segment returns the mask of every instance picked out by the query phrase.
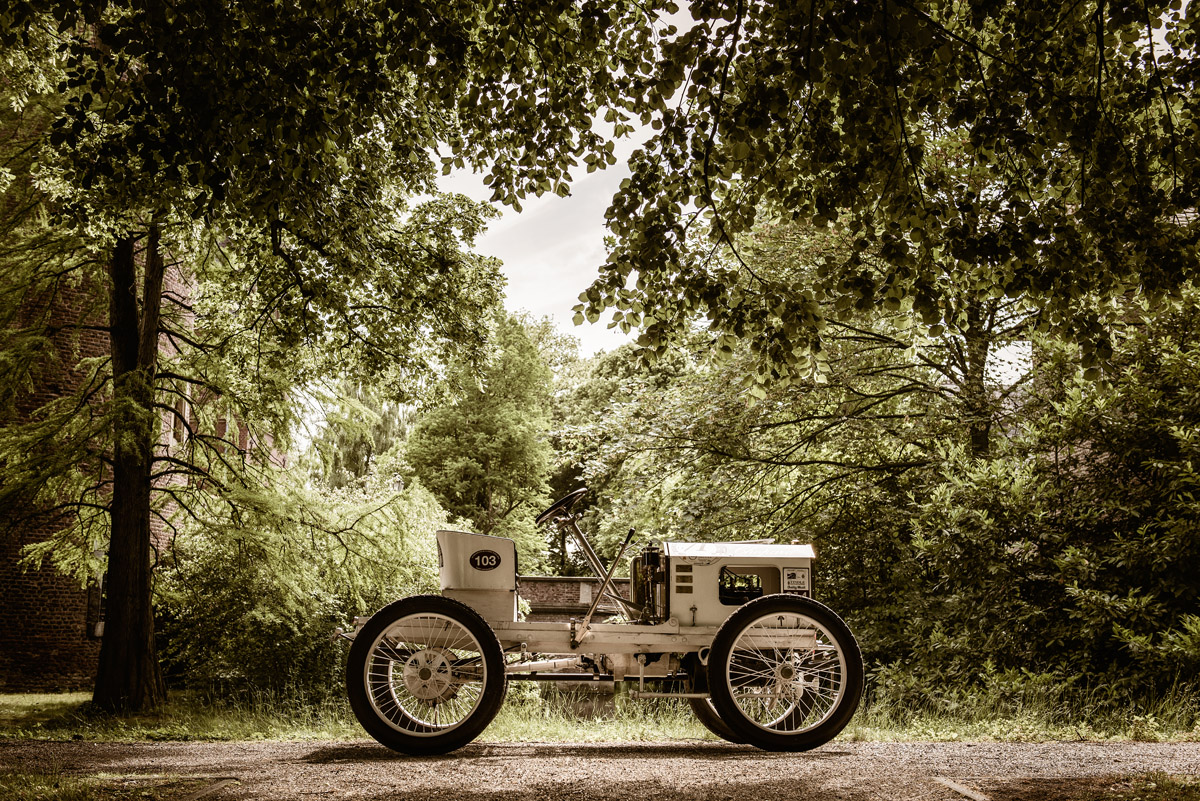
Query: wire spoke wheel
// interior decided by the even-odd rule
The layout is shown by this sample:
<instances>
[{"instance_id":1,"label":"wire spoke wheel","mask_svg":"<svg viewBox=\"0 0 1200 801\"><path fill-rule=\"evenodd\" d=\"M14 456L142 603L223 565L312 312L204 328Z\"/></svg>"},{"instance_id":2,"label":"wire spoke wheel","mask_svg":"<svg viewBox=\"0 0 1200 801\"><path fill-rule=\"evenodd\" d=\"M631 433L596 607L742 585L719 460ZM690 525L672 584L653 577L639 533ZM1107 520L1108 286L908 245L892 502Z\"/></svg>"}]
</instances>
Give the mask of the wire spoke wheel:
<instances>
[{"instance_id":1,"label":"wire spoke wheel","mask_svg":"<svg viewBox=\"0 0 1200 801\"><path fill-rule=\"evenodd\" d=\"M475 612L461 603L440 596L418 596L399 601L376 614L356 636L347 667L347 682L352 708L365 729L385 746L408 753L444 753L474 739L493 718L503 701L505 689L503 654L493 632Z\"/></svg>"},{"instance_id":2,"label":"wire spoke wheel","mask_svg":"<svg viewBox=\"0 0 1200 801\"><path fill-rule=\"evenodd\" d=\"M801 596L775 595L758 599L735 611L717 633L709 660L709 683L714 708L731 730L746 742L770 750L805 750L826 743L847 725L860 700L863 684L863 669L860 651L846 624L825 606Z\"/></svg>"}]
</instances>

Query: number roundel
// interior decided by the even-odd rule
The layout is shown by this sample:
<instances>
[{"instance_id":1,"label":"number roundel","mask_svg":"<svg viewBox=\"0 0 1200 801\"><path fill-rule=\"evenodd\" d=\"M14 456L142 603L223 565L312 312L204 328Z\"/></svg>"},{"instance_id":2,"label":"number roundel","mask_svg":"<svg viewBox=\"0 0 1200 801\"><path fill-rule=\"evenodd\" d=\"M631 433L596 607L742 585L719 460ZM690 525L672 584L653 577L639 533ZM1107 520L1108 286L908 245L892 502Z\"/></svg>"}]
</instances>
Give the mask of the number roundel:
<instances>
[{"instance_id":1,"label":"number roundel","mask_svg":"<svg viewBox=\"0 0 1200 801\"><path fill-rule=\"evenodd\" d=\"M470 555L469 562L472 567L478 570L487 571L497 568L501 563L501 556L492 550L479 550Z\"/></svg>"}]
</instances>

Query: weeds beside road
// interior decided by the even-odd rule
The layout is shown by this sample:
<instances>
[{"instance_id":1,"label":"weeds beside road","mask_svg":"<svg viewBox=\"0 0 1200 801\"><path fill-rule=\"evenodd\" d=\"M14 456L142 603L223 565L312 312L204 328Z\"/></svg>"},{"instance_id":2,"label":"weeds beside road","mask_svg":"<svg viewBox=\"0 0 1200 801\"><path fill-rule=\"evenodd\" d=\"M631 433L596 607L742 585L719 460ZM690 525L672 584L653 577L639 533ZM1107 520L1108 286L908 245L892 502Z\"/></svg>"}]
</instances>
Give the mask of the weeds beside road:
<instances>
[{"instance_id":1,"label":"weeds beside road","mask_svg":"<svg viewBox=\"0 0 1200 801\"><path fill-rule=\"evenodd\" d=\"M189 693L174 693L166 709L157 715L117 718L91 713L86 693L62 694L0 694L0 737L27 739L79 739L93 741L199 740L206 741L286 740L352 740L365 736L344 701L339 699L313 704L259 694L234 703L207 701ZM863 707L839 740L872 742L971 741L982 742L1107 741L1184 742L1200 740L1195 698L1116 711L1086 719L1076 710L1035 703L1018 704L1010 708L984 704L961 706L940 711L912 710L881 704ZM515 692L481 738L483 742L638 742L672 740L715 740L684 705L669 701L654 703L617 697L609 709L582 722L569 696L531 697Z\"/></svg>"}]
</instances>

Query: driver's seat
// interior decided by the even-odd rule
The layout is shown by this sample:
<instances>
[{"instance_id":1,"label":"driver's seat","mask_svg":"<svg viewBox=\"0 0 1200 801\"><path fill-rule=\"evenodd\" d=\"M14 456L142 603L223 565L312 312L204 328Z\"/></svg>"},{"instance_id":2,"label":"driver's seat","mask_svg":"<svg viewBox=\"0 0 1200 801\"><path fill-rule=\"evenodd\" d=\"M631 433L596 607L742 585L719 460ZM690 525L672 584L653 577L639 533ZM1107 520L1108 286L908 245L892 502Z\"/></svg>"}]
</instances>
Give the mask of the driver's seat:
<instances>
[{"instance_id":1,"label":"driver's seat","mask_svg":"<svg viewBox=\"0 0 1200 801\"><path fill-rule=\"evenodd\" d=\"M444 596L460 601L470 606L488 622L514 622L517 618L517 571L515 542L507 538L448 530L440 530L436 533L441 591Z\"/></svg>"}]
</instances>

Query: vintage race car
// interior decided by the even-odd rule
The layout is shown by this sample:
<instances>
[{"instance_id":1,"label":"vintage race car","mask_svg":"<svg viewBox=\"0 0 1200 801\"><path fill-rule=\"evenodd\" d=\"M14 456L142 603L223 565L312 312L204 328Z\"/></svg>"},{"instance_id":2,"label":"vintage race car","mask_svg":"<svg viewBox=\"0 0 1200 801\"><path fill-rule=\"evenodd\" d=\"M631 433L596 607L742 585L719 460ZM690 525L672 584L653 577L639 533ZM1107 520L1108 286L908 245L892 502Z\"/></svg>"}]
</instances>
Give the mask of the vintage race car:
<instances>
[{"instance_id":1,"label":"vintage race car","mask_svg":"<svg viewBox=\"0 0 1200 801\"><path fill-rule=\"evenodd\" d=\"M567 622L527 622L519 619L515 544L509 539L455 531L437 532L442 594L406 597L356 622L347 667L347 688L351 706L366 731L383 745L408 754L440 754L474 741L501 709L509 680L633 682L630 698L685 698L703 725L723 739L777 751L805 751L829 741L848 724L860 701L864 676L861 653L851 632L838 615L811 597L813 548L805 544L665 542L646 546L630 563L630 598L614 591L613 577L633 536L632 530L608 569L582 534L573 508L587 491L581 488L555 502L538 519L538 523L566 527L601 582L586 616ZM600 622L594 618L602 598L624 610L624 622Z\"/></svg>"}]
</instances>

